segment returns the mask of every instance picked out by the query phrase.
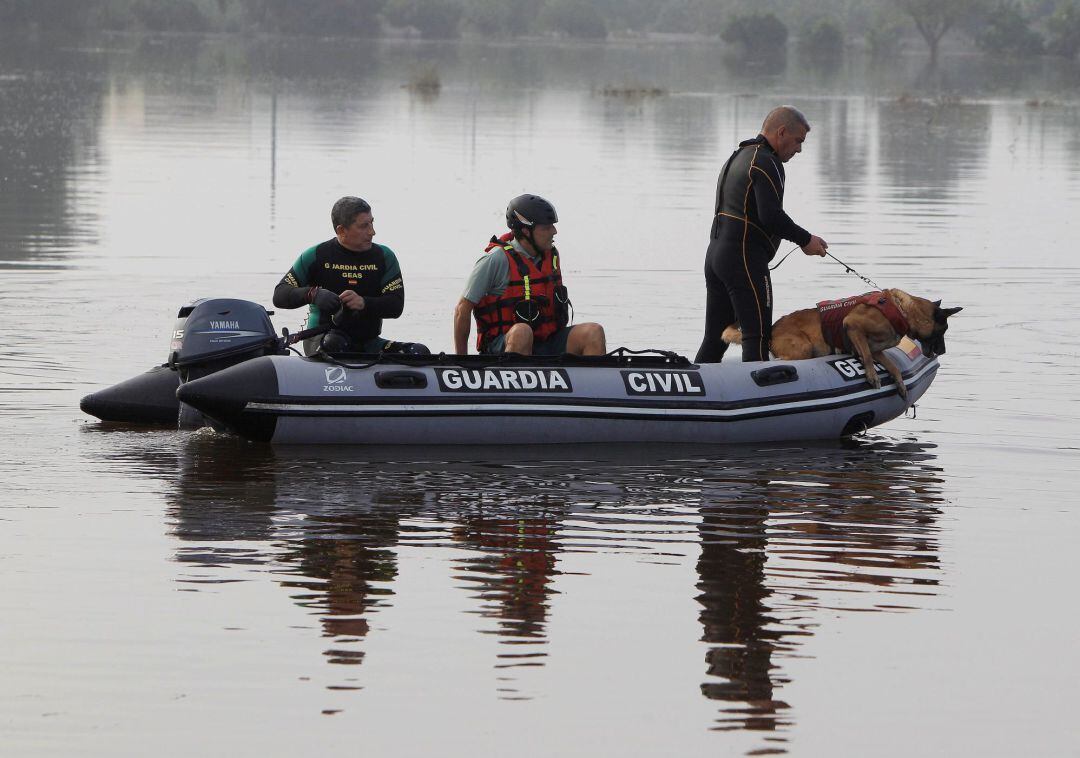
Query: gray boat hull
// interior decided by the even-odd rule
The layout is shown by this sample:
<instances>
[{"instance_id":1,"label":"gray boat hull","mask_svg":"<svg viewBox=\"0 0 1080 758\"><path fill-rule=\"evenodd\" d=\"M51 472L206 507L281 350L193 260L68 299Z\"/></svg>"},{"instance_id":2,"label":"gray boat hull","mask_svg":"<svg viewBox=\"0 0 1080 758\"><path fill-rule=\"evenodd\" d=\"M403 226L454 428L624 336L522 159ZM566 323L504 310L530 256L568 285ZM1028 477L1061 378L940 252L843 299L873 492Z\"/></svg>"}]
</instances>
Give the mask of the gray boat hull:
<instances>
[{"instance_id":1,"label":"gray boat hull","mask_svg":"<svg viewBox=\"0 0 1080 758\"><path fill-rule=\"evenodd\" d=\"M939 367L936 357L925 357L916 343L907 342L887 352L901 370L908 395L906 402L883 369L877 370L883 386L874 390L866 380L858 360L848 355L787 362L701 364L628 356L604 362L565 359L503 360L444 355L417 360L350 365L280 356L260 357L182 385L177 395L225 428L250 439L280 444L415 444L700 443L766 442L840 438L884 423L904 413L927 390Z\"/></svg>"}]
</instances>

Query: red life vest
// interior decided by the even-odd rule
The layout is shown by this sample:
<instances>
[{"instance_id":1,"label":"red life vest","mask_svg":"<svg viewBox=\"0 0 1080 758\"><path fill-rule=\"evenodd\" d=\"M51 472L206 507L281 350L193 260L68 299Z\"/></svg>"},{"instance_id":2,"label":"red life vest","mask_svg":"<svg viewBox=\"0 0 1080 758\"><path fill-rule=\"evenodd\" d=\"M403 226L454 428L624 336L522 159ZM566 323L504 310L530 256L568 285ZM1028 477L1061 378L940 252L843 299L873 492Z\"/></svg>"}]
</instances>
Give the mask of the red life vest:
<instances>
[{"instance_id":1,"label":"red life vest","mask_svg":"<svg viewBox=\"0 0 1080 758\"><path fill-rule=\"evenodd\" d=\"M545 340L566 324L565 307L556 302L556 288L560 289L565 297L556 249L552 248L551 255L543 255L538 268L530 256L519 253L511 243L513 233L507 233L497 238L493 236L485 250L489 255L505 254L509 262L510 276L506 289L499 295L487 295L479 301L473 311L477 327L477 348L480 352L488 342L505 333L517 323L522 322L515 313L515 307L523 300L535 300L539 306L539 317L531 323L535 341Z\"/></svg>"},{"instance_id":2,"label":"red life vest","mask_svg":"<svg viewBox=\"0 0 1080 758\"><path fill-rule=\"evenodd\" d=\"M854 307L861 304L870 305L880 310L898 335L903 336L908 332L909 324L890 296L885 291L877 291L838 300L818 302L817 306L822 324L822 332L827 343L835 349L850 351L852 346L848 340L843 325L843 320Z\"/></svg>"}]
</instances>

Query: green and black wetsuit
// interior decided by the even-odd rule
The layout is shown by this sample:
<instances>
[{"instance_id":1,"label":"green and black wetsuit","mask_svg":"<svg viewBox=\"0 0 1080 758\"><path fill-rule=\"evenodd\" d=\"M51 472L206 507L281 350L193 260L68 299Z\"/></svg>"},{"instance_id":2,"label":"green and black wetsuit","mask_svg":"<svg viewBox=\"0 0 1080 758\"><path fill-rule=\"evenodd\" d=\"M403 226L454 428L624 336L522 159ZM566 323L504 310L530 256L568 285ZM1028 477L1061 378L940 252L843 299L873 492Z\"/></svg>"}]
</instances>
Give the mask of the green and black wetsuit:
<instances>
[{"instance_id":1,"label":"green and black wetsuit","mask_svg":"<svg viewBox=\"0 0 1080 758\"><path fill-rule=\"evenodd\" d=\"M695 359L699 362L719 362L727 346L720 337L727 326L737 321L742 328L743 361L763 361L769 358L773 300L768 265L784 238L804 247L811 239L810 233L796 224L783 209L785 172L781 160L763 135L742 142L726 163L718 180L714 216L705 265L707 296L705 336Z\"/></svg>"},{"instance_id":2,"label":"green and black wetsuit","mask_svg":"<svg viewBox=\"0 0 1080 758\"><path fill-rule=\"evenodd\" d=\"M379 352L388 340L380 338L383 318L397 318L402 314L404 305L404 289L399 263L390 248L375 243L368 251L358 252L345 248L334 238L305 250L275 288L273 300L275 307L296 308L310 303L312 288L321 287L339 295L346 290L351 290L364 297L365 307L359 311L344 309L346 317L335 325L335 331L342 331L348 338L350 352ZM307 328L328 323L334 314L324 312L311 303Z\"/></svg>"}]
</instances>

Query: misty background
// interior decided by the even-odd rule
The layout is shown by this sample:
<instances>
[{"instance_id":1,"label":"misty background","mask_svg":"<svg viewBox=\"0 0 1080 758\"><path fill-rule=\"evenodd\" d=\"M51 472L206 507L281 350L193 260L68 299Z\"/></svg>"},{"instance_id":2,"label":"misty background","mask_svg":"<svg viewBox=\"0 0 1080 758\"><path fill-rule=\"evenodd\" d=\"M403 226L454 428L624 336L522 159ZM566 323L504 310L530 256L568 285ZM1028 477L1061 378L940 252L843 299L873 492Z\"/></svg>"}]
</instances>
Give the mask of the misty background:
<instances>
[{"instance_id":1,"label":"misty background","mask_svg":"<svg viewBox=\"0 0 1080 758\"><path fill-rule=\"evenodd\" d=\"M799 45L821 58L836 58L852 47L869 51L874 57L888 59L904 51L922 49L935 61L943 45L973 49L993 56L1031 57L1045 54L1075 58L1080 45L1080 0L721 0L409 0L84 0L0 0L0 33L77 35L105 31L129 31L308 35L316 37L418 37L432 39L545 36L586 39L631 38L647 35L688 35L719 40L741 56L773 57L789 44Z\"/></svg>"}]
</instances>

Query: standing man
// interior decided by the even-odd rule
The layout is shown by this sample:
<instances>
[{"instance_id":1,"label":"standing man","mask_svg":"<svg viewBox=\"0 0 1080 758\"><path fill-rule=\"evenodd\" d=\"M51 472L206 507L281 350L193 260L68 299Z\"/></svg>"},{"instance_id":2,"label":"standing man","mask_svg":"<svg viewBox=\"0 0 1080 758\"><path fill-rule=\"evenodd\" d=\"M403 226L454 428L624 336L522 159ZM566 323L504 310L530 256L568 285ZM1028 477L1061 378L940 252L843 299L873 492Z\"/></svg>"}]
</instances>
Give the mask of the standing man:
<instances>
[{"instance_id":1,"label":"standing man","mask_svg":"<svg viewBox=\"0 0 1080 758\"><path fill-rule=\"evenodd\" d=\"M399 264L391 249L372 242L375 233L370 204L358 197L345 196L339 199L331 209L331 218L336 237L303 251L274 290L273 303L276 307L290 309L310 305L307 328L325 325L332 327L324 334L304 341L305 354L310 355L320 350L327 353L348 352L366 353L399 352L425 354L429 352L422 344L393 342L380 336L383 318L399 318L404 307L404 287Z\"/></svg>"},{"instance_id":2,"label":"standing man","mask_svg":"<svg viewBox=\"0 0 1080 758\"><path fill-rule=\"evenodd\" d=\"M473 269L454 314L453 336L456 354L466 354L472 318L477 322L477 352L489 354L514 353L525 355L558 355L564 353L579 355L601 355L606 353L606 337L602 326L596 322L569 326L569 298L562 282L559 252L553 245L558 217L552 205L540 196L525 194L511 200L506 210L506 222L511 231L499 237L493 236Z\"/></svg>"},{"instance_id":3,"label":"standing man","mask_svg":"<svg viewBox=\"0 0 1080 758\"><path fill-rule=\"evenodd\" d=\"M799 245L805 254L824 256L828 246L824 240L795 224L783 209L785 172L783 165L800 151L810 127L804 115L792 106L781 106L768 113L758 137L742 142L723 167L718 182L711 236L705 263L707 294L705 336L695 360L699 362L720 362L727 345L720 336L726 327L738 321L742 331L742 361L768 361L773 301L769 265L783 238Z\"/></svg>"}]
</instances>

